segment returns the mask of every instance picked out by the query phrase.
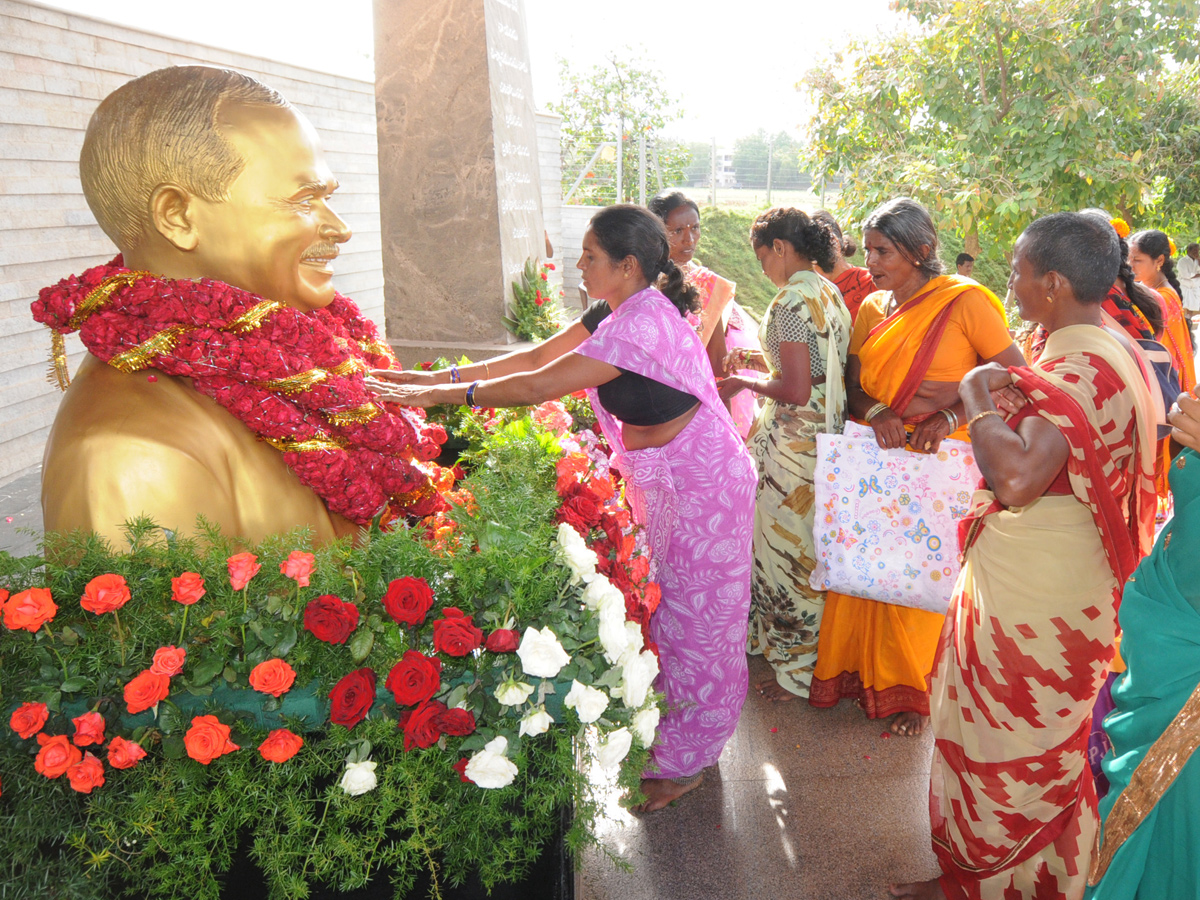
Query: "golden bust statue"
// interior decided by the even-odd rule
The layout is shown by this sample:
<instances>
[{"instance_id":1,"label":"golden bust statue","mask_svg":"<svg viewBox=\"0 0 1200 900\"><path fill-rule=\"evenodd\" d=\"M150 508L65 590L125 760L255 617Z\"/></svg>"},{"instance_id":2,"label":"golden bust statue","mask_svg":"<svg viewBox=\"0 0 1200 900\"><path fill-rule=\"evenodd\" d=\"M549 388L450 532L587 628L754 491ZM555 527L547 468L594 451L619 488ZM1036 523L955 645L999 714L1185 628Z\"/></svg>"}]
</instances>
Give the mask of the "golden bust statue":
<instances>
[{"instance_id":1,"label":"golden bust statue","mask_svg":"<svg viewBox=\"0 0 1200 900\"><path fill-rule=\"evenodd\" d=\"M100 104L89 124L79 164L85 196L97 220L124 256L100 271L107 279L95 290L82 275L67 328L38 315L53 287L34 306L34 314L63 334L78 327L89 352L63 397L45 452L41 500L46 530L92 529L120 546L125 522L143 514L176 533L194 532L198 514L248 542L307 525L318 544L355 531L354 523L336 512L339 491L327 488L324 499L311 487L323 467L295 459L317 446L346 450L333 425L353 428L385 413L368 403L326 418L304 441L255 431L247 425L259 412L312 422L312 409L291 406L298 392L341 383L335 377L370 368L360 355L330 369L308 368L290 378L253 380L246 366L274 366L275 344L263 347L261 323L291 315L290 338L279 342L279 355L305 343L308 317L335 302L331 264L352 233L329 205L337 185L312 125L274 90L239 72L192 66L158 70L122 86ZM199 295L223 310L225 285L250 293L255 304L229 322L212 324L200 317L173 319L154 304L189 304ZM175 352L184 371L225 366L209 383L179 375L155 353ZM139 297L138 315L100 320L123 293ZM161 322L147 334L134 334L109 354L110 331L140 327L139 322ZM362 338L370 353L388 355L378 342ZM254 390L238 399L242 382ZM92 312L92 325L78 325ZM334 336L339 347L352 341Z\"/></svg>"}]
</instances>

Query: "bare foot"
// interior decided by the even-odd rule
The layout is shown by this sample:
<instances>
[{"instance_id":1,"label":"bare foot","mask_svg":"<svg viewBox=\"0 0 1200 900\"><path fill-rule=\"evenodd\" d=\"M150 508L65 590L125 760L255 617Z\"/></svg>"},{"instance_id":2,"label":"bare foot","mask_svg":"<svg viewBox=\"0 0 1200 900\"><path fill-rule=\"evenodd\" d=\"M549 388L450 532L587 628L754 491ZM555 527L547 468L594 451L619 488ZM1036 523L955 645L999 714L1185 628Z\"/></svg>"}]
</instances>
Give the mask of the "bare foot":
<instances>
[{"instance_id":1,"label":"bare foot","mask_svg":"<svg viewBox=\"0 0 1200 900\"><path fill-rule=\"evenodd\" d=\"M894 718L890 726L890 731L899 736L915 736L922 733L929 721L929 717L913 712L901 712Z\"/></svg>"},{"instance_id":2,"label":"bare foot","mask_svg":"<svg viewBox=\"0 0 1200 900\"><path fill-rule=\"evenodd\" d=\"M656 811L669 805L682 796L700 786L703 780L702 773L693 780L684 784L679 784L669 779L643 778L640 785L642 793L646 795L646 801L631 808L632 812L644 813Z\"/></svg>"},{"instance_id":3,"label":"bare foot","mask_svg":"<svg viewBox=\"0 0 1200 900\"><path fill-rule=\"evenodd\" d=\"M786 702L797 699L797 695L789 691L781 685L774 677L773 678L760 682L755 685L756 690L766 699L770 701Z\"/></svg>"},{"instance_id":4,"label":"bare foot","mask_svg":"<svg viewBox=\"0 0 1200 900\"><path fill-rule=\"evenodd\" d=\"M900 884L892 883L889 887L889 891L892 896L906 898L915 898L915 900L946 900L938 879L934 879L923 882Z\"/></svg>"}]
</instances>

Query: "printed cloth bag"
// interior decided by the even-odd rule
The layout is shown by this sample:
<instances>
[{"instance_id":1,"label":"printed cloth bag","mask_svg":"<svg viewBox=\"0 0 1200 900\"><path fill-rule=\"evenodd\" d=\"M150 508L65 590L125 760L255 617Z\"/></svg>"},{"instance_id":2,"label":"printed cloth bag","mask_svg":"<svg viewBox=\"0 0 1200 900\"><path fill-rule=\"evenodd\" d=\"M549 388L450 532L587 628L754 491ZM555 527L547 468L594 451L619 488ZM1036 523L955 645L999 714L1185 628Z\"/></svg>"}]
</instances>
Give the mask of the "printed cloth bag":
<instances>
[{"instance_id":1,"label":"printed cloth bag","mask_svg":"<svg viewBox=\"0 0 1200 900\"><path fill-rule=\"evenodd\" d=\"M848 422L843 435L819 434L816 463L814 541L817 561L810 578L811 587L945 614L959 571L957 521L967 514L973 493L981 477L969 442L943 439L936 455L879 448L872 428Z\"/></svg>"}]
</instances>

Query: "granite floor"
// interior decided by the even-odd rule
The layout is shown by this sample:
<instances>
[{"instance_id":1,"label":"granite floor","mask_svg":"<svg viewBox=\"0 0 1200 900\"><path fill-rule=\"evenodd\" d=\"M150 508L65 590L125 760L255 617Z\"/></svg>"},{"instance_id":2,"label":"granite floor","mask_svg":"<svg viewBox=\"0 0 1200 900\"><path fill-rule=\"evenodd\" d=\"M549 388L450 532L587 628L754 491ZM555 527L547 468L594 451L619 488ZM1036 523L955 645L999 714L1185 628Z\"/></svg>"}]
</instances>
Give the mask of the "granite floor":
<instances>
[{"instance_id":1,"label":"granite floor","mask_svg":"<svg viewBox=\"0 0 1200 900\"><path fill-rule=\"evenodd\" d=\"M578 900L773 900L874 900L886 897L888 881L929 879L937 872L929 841L927 783L933 738L892 737L881 720L868 720L849 701L832 710L817 710L800 701L769 703L751 689L737 731L716 766L707 771L704 783L672 807L638 818L619 807L617 792L611 791L601 834L613 852L634 868L626 873L598 852L588 852L578 875ZM39 471L0 488L0 549L18 555L34 552L40 535ZM769 666L760 658L751 658L751 683L769 677Z\"/></svg>"}]
</instances>

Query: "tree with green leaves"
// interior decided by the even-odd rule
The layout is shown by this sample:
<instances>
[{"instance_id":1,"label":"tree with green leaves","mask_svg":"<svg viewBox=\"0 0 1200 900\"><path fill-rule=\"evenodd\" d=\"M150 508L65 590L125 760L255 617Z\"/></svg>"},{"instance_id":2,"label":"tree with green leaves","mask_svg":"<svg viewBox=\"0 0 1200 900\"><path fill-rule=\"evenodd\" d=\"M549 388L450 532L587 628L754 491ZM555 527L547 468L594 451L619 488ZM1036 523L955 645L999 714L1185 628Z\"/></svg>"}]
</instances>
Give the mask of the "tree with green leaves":
<instances>
[{"instance_id":1,"label":"tree with green leaves","mask_svg":"<svg viewBox=\"0 0 1200 900\"><path fill-rule=\"evenodd\" d=\"M626 51L611 54L606 62L583 72L573 71L567 61L560 59L561 99L547 108L562 118L561 138L564 197L579 182L570 198L570 202L601 205L616 202L617 144L623 147L622 167L623 199L638 199L640 140L646 138L647 195L653 195L661 186L680 184L692 156L685 145L662 138L662 129L681 115L679 100L662 92L663 76Z\"/></svg>"},{"instance_id":2,"label":"tree with green leaves","mask_svg":"<svg viewBox=\"0 0 1200 900\"><path fill-rule=\"evenodd\" d=\"M815 106L805 162L817 176L845 178L839 206L851 223L891 196L909 195L928 205L942 225L961 232L967 252L979 256L981 242L1007 250L1021 229L1040 214L1099 205L1136 222L1159 216L1162 203L1184 200L1171 187L1176 175L1193 164L1199 129L1196 68L1176 65L1196 59L1200 48L1197 30L1200 1L1188 0L897 0L895 8L911 17L912 27L889 38L859 41L802 81Z\"/></svg>"},{"instance_id":3,"label":"tree with green leaves","mask_svg":"<svg viewBox=\"0 0 1200 900\"><path fill-rule=\"evenodd\" d=\"M739 139L734 143L733 164L738 183L744 187L764 189L767 185L767 169L770 162L771 186L780 189L795 189L800 187L802 175L799 165L800 143L785 131L769 136L762 128L755 133Z\"/></svg>"}]
</instances>

